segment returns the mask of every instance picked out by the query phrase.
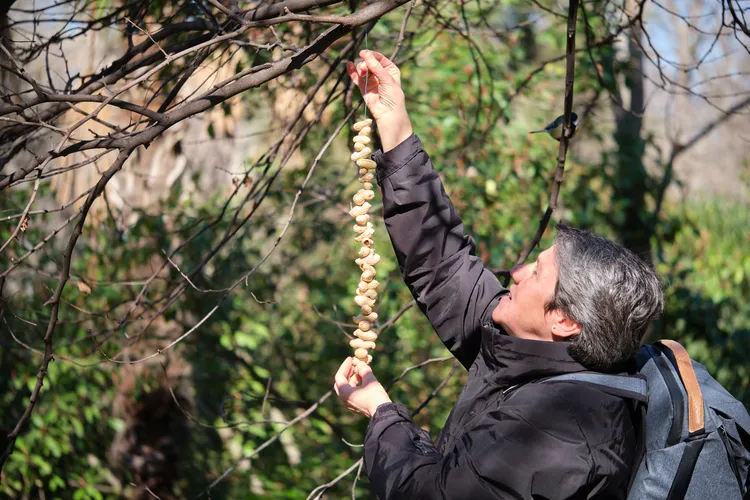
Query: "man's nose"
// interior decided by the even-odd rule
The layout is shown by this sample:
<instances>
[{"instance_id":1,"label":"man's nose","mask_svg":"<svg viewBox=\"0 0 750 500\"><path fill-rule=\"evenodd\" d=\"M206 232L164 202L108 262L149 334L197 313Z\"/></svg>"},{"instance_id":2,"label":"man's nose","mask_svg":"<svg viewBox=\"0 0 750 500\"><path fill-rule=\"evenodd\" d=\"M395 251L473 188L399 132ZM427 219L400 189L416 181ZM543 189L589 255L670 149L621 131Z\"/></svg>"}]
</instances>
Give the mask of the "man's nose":
<instances>
[{"instance_id":1,"label":"man's nose","mask_svg":"<svg viewBox=\"0 0 750 500\"><path fill-rule=\"evenodd\" d=\"M529 266L526 264L522 264L513 267L510 271L511 276L513 280L516 284L525 279L528 273Z\"/></svg>"}]
</instances>

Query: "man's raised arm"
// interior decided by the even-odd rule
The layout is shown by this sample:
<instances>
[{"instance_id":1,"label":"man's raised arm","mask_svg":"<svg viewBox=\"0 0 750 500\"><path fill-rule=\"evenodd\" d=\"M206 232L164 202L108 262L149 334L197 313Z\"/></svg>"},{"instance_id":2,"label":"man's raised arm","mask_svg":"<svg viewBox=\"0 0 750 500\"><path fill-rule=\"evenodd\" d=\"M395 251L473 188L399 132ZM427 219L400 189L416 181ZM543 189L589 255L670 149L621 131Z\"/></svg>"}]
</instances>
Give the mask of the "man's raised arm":
<instances>
[{"instance_id":1,"label":"man's raised arm","mask_svg":"<svg viewBox=\"0 0 750 500\"><path fill-rule=\"evenodd\" d=\"M385 221L405 282L445 345L468 370L479 351L482 321L489 321L494 307L504 291L496 277L487 269L476 255L473 239L464 233L463 223L446 193L440 178L417 136L413 134L389 151L376 153L378 180L382 194Z\"/></svg>"},{"instance_id":2,"label":"man's raised arm","mask_svg":"<svg viewBox=\"0 0 750 500\"><path fill-rule=\"evenodd\" d=\"M465 234L461 220L443 188L442 183L419 139L412 134L412 128L406 109L399 68L383 55L372 51L360 51L364 61L358 65L347 63L348 74L359 88L377 126L383 150L374 155L383 199L385 220L405 281L421 309L427 316L443 342L468 370L479 352L481 321L490 320L492 309L503 292L502 286L476 255L473 240Z\"/></svg>"}]
</instances>

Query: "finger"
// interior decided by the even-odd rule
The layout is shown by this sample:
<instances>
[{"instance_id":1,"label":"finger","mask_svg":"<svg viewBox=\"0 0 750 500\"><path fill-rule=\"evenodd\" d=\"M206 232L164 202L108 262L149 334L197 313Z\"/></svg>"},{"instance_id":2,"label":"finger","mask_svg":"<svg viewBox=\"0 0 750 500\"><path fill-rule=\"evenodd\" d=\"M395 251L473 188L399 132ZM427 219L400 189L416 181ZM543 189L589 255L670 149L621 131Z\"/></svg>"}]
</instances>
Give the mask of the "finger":
<instances>
[{"instance_id":1,"label":"finger","mask_svg":"<svg viewBox=\"0 0 750 500\"><path fill-rule=\"evenodd\" d=\"M371 53L370 51L363 51L363 57L369 71L378 79L381 84L397 84L394 78Z\"/></svg>"},{"instance_id":2,"label":"finger","mask_svg":"<svg viewBox=\"0 0 750 500\"><path fill-rule=\"evenodd\" d=\"M349 385L354 388L358 387L362 380L358 373L357 365L362 363L359 359L352 357L352 364L350 372L348 376L349 381Z\"/></svg>"},{"instance_id":3,"label":"finger","mask_svg":"<svg viewBox=\"0 0 750 500\"><path fill-rule=\"evenodd\" d=\"M360 363L356 368L357 369L357 373L361 379L363 384L364 385L377 380L373 373L371 368L368 364L364 363Z\"/></svg>"},{"instance_id":4,"label":"finger","mask_svg":"<svg viewBox=\"0 0 750 500\"><path fill-rule=\"evenodd\" d=\"M400 71L396 64L394 63L384 55L378 52L372 51L368 51L378 60L383 67L396 81L400 86L401 76Z\"/></svg>"},{"instance_id":5,"label":"finger","mask_svg":"<svg viewBox=\"0 0 750 500\"><path fill-rule=\"evenodd\" d=\"M366 51L371 53L375 59L379 61L382 66L388 71L392 65L397 71L398 69L394 63L384 55L378 52L374 51Z\"/></svg>"},{"instance_id":6,"label":"finger","mask_svg":"<svg viewBox=\"0 0 750 500\"><path fill-rule=\"evenodd\" d=\"M369 71L365 62L361 62L356 65L356 69L358 76L358 86L362 95L366 95L368 92L376 90L377 86L377 79ZM375 86L373 89L373 83Z\"/></svg>"},{"instance_id":7,"label":"finger","mask_svg":"<svg viewBox=\"0 0 750 500\"><path fill-rule=\"evenodd\" d=\"M361 61L357 66L357 69L360 80L364 79L368 76L370 72L365 61Z\"/></svg>"},{"instance_id":8,"label":"finger","mask_svg":"<svg viewBox=\"0 0 750 500\"><path fill-rule=\"evenodd\" d=\"M335 376L335 384L340 388L344 386L348 385L348 378L351 371L352 365L352 357L347 357L342 364L338 370Z\"/></svg>"},{"instance_id":9,"label":"finger","mask_svg":"<svg viewBox=\"0 0 750 500\"><path fill-rule=\"evenodd\" d=\"M353 82L356 86L359 86L359 75L356 67L353 62L347 61L346 66L347 72Z\"/></svg>"}]
</instances>

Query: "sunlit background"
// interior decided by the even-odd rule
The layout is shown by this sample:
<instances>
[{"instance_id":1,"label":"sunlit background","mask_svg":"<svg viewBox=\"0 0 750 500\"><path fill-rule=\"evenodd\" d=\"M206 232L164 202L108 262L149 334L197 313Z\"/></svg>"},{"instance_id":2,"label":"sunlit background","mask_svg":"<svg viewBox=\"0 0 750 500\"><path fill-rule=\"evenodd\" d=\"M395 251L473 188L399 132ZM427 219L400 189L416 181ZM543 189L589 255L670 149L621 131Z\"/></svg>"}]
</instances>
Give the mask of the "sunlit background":
<instances>
[{"instance_id":1,"label":"sunlit background","mask_svg":"<svg viewBox=\"0 0 750 500\"><path fill-rule=\"evenodd\" d=\"M567 2L550 0L421 0L404 3L373 23L362 22L303 65L179 121L133 151L88 208L85 201L119 156L114 147L74 151L88 141L134 136L156 125L138 107L157 113L177 112L237 75L252 75L301 51L332 25L302 18L245 30L220 42L205 43L239 28L232 16L257 14L270 5L297 14L348 16L384 1L281 2L20 0L1 6L3 35L0 119L0 425L7 434L23 419L48 347L54 355L36 403L0 473L0 495L15 498L322 498L369 497L369 485L359 463L367 420L345 411L330 391L335 370L348 354L358 276L348 203L358 186L349 157L353 120L364 116L359 91L350 85L343 64L365 47L396 57L413 123L489 268L508 269L535 232L549 200L559 143L545 135L528 135L563 113ZM554 221L562 220L621 242L656 267L664 278L667 308L647 339L676 338L735 396L750 404L750 266L748 216L750 209L750 35L744 1L592 0L581 3L577 18L574 107L582 122L570 148ZM382 382L394 382L390 395L413 410L428 401L414 419L435 437L468 375L448 355L404 287L382 220L377 195L373 203L379 263L381 334L372 367ZM117 98L131 106L78 101L64 96L90 94L107 97L128 86ZM30 80L61 100L17 109L39 97ZM51 302L69 263L69 273L56 313ZM104 85L97 85L125 63L135 67ZM556 234L551 223L540 246L547 247ZM85 215L73 251L65 253ZM164 64L165 55L188 53Z\"/></svg>"}]
</instances>

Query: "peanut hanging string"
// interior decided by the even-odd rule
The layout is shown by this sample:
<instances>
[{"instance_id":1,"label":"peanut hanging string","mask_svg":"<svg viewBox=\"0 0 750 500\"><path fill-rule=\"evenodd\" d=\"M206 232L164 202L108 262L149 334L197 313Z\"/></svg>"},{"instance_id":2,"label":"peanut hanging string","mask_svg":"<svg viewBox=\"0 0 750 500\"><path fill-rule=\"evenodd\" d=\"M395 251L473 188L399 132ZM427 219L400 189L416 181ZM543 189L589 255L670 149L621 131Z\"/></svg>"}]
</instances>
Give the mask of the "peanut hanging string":
<instances>
[{"instance_id":1,"label":"peanut hanging string","mask_svg":"<svg viewBox=\"0 0 750 500\"><path fill-rule=\"evenodd\" d=\"M352 198L354 206L349 213L357 221L353 227L356 241L362 245L358 253L359 257L355 260L362 272L354 301L361 309L359 314L353 318L358 327L353 334L358 338L350 340L350 346L354 348L354 364L361 362L369 364L372 359L369 350L374 349L377 333L372 326L378 316L373 310L377 295L378 282L375 278L376 274L375 266L381 258L375 251L373 238L374 229L370 219L369 210L371 206L368 201L374 199L373 183L376 164L371 158L372 153L370 136L372 119L365 119L354 124L353 129L358 133L354 138L354 153L350 156L359 168L359 180L363 185Z\"/></svg>"}]
</instances>

